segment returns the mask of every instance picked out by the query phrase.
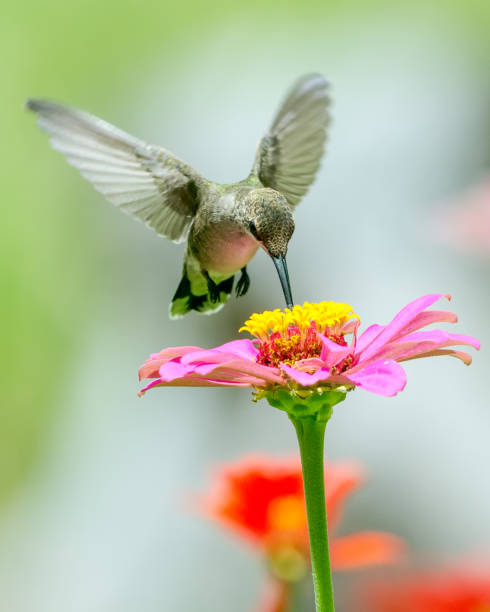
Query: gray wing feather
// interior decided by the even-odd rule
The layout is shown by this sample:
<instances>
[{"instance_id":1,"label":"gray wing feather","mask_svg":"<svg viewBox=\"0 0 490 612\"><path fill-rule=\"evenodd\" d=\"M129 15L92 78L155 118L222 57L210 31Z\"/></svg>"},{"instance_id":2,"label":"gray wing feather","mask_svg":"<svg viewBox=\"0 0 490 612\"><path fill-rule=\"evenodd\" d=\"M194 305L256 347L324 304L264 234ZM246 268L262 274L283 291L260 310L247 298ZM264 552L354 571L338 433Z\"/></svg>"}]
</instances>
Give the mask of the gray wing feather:
<instances>
[{"instance_id":1,"label":"gray wing feather","mask_svg":"<svg viewBox=\"0 0 490 612\"><path fill-rule=\"evenodd\" d=\"M328 84L322 76L317 74L310 74L299 79L293 86L279 110L268 132L259 143L252 173L256 175L264 186L279 190L287 199L289 204L294 207L305 194L315 178L324 151L327 129L330 118L328 109L330 102L328 91Z\"/></svg>"},{"instance_id":2,"label":"gray wing feather","mask_svg":"<svg viewBox=\"0 0 490 612\"><path fill-rule=\"evenodd\" d=\"M27 107L37 113L39 126L50 135L52 148L66 156L68 163L77 168L86 179L113 204L144 222L158 233L176 242L185 240L198 206L197 196L198 185L203 179L189 166L161 147L149 145L106 122L86 112L44 100L27 100Z\"/></svg>"}]
</instances>

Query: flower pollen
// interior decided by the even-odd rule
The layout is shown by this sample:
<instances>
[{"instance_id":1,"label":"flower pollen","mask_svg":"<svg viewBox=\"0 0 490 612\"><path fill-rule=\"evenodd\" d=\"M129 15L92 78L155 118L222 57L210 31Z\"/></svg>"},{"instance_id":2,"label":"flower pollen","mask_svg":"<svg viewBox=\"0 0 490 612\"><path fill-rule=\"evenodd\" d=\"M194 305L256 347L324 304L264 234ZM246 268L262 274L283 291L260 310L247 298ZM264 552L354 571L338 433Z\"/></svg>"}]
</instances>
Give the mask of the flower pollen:
<instances>
[{"instance_id":1,"label":"flower pollen","mask_svg":"<svg viewBox=\"0 0 490 612\"><path fill-rule=\"evenodd\" d=\"M247 331L259 340L257 363L272 367L278 367L282 364L292 366L299 361L307 359L320 357L322 349L321 335L342 346L347 346L344 336L347 331L346 324L353 319L359 319L349 304L330 302L312 303L305 302L303 306L297 305L291 309L268 311L261 313L254 313L239 331Z\"/></svg>"}]
</instances>

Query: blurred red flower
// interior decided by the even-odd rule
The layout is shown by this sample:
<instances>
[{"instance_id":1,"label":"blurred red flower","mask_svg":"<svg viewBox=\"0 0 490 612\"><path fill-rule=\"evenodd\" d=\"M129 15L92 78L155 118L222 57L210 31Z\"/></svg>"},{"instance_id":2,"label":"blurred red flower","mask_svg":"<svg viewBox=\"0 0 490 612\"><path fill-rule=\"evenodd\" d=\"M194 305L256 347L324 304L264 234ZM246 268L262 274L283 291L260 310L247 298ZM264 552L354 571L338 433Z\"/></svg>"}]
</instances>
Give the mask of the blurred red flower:
<instances>
[{"instance_id":1,"label":"blurred red flower","mask_svg":"<svg viewBox=\"0 0 490 612\"><path fill-rule=\"evenodd\" d=\"M393 579L376 582L368 586L360 598L363 612L490 612L490 563L473 563L458 567L449 567L423 571Z\"/></svg>"},{"instance_id":2,"label":"blurred red flower","mask_svg":"<svg viewBox=\"0 0 490 612\"><path fill-rule=\"evenodd\" d=\"M300 457L276 458L264 455L249 455L235 462L224 465L216 471L210 490L202 499L201 508L206 515L247 541L264 555L270 567L273 578L265 594L261 611L280 612L285 609L289 598L290 584L304 577L309 561L308 537ZM403 543L397 536L383 532L365 531L345 536L331 537L337 528L341 517L344 503L349 495L362 484L362 471L357 464L345 462L326 463L325 473L326 499L332 568L336 570L346 570L368 565L390 563L398 559L403 551Z\"/></svg>"}]
</instances>

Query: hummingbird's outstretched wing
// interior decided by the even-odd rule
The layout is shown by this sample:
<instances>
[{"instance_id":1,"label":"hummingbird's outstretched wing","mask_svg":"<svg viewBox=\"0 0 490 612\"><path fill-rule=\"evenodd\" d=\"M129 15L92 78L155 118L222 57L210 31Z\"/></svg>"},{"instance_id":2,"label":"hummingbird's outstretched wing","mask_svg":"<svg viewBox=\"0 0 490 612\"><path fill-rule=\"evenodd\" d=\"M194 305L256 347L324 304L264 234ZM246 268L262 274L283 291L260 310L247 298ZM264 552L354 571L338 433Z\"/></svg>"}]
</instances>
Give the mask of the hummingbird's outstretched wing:
<instances>
[{"instance_id":1,"label":"hummingbird's outstretched wing","mask_svg":"<svg viewBox=\"0 0 490 612\"><path fill-rule=\"evenodd\" d=\"M38 123L51 137L52 148L66 155L68 163L77 168L110 202L144 222L158 233L176 242L184 241L198 206L198 184L202 179L192 168L162 148L147 144L110 124L86 112L45 100L31 99L26 102L28 108L39 115Z\"/></svg>"},{"instance_id":2,"label":"hummingbird's outstretched wing","mask_svg":"<svg viewBox=\"0 0 490 612\"><path fill-rule=\"evenodd\" d=\"M327 128L330 118L328 109L330 101L327 82L322 75L310 74L302 77L295 83L282 104L268 132L259 143L252 172L257 176L263 185L281 192L286 198L293 208L305 194L313 181L323 155Z\"/></svg>"}]
</instances>

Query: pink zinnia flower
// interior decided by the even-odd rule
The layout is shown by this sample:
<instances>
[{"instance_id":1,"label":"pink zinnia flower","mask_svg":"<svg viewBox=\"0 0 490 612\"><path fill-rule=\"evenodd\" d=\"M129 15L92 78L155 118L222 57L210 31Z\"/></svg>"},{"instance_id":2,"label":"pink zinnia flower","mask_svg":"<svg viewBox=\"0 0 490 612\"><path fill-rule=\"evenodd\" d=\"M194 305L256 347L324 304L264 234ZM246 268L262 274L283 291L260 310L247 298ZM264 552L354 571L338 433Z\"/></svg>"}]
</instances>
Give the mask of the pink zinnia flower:
<instances>
[{"instance_id":1,"label":"pink zinnia flower","mask_svg":"<svg viewBox=\"0 0 490 612\"><path fill-rule=\"evenodd\" d=\"M251 316L242 329L256 336L254 340L236 340L212 349L204 349L193 346L169 348L153 355L140 369L140 378L154 378L140 393L157 386L219 386L252 387L260 392L283 388L299 395L307 389L328 390L337 389L345 391L358 387L383 396L393 396L403 389L406 383L406 374L399 362L430 356L451 355L470 365L471 355L449 347L467 345L480 349L479 341L472 337L436 329L419 331L428 325L439 322L457 322L457 317L452 312L426 309L443 297L450 298L441 294L430 294L413 301L405 307L386 325L371 325L358 337L359 318L348 304L325 302L296 306L292 309L269 311Z\"/></svg>"}]
</instances>

